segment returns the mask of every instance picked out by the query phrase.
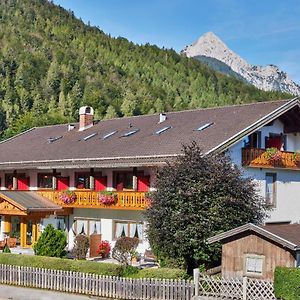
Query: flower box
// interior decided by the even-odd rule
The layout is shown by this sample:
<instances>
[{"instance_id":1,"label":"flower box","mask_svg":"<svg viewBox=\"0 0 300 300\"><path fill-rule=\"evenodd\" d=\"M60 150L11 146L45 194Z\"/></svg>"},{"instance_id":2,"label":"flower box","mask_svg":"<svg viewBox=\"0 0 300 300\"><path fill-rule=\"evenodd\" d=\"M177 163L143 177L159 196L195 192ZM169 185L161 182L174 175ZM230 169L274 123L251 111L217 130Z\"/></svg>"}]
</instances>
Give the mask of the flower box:
<instances>
[{"instance_id":1,"label":"flower box","mask_svg":"<svg viewBox=\"0 0 300 300\"><path fill-rule=\"evenodd\" d=\"M76 194L74 192L70 191L64 191L62 192L61 192L59 196L59 200L61 201L65 204L73 204L76 200Z\"/></svg>"},{"instance_id":2,"label":"flower box","mask_svg":"<svg viewBox=\"0 0 300 300\"><path fill-rule=\"evenodd\" d=\"M282 152L276 148L274 147L270 148L267 148L266 151L266 158L269 162L273 164L280 163L282 160Z\"/></svg>"},{"instance_id":3,"label":"flower box","mask_svg":"<svg viewBox=\"0 0 300 300\"><path fill-rule=\"evenodd\" d=\"M108 205L108 206L111 205L115 204L117 199L117 195L111 192L103 192L99 194L98 199L101 204Z\"/></svg>"}]
</instances>

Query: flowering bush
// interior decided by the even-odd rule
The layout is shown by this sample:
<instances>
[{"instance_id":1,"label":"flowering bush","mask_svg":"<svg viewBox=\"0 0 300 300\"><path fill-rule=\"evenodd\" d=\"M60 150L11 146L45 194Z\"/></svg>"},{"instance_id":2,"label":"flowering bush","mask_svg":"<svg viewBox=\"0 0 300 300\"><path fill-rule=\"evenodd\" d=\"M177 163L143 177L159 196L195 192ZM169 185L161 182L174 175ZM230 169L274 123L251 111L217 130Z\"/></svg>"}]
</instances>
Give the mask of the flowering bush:
<instances>
[{"instance_id":1,"label":"flowering bush","mask_svg":"<svg viewBox=\"0 0 300 300\"><path fill-rule=\"evenodd\" d=\"M117 196L118 195L111 193L113 192L103 192L99 194L98 199L100 202L101 203L105 205L110 205L115 204Z\"/></svg>"},{"instance_id":2,"label":"flowering bush","mask_svg":"<svg viewBox=\"0 0 300 300\"><path fill-rule=\"evenodd\" d=\"M300 162L300 152L298 151L297 151L293 153L293 160L296 164Z\"/></svg>"},{"instance_id":3,"label":"flowering bush","mask_svg":"<svg viewBox=\"0 0 300 300\"><path fill-rule=\"evenodd\" d=\"M108 241L106 240L102 241L101 241L100 245L99 245L97 253L103 258L105 258L109 257L110 251L111 251L111 247Z\"/></svg>"},{"instance_id":4,"label":"flowering bush","mask_svg":"<svg viewBox=\"0 0 300 300\"><path fill-rule=\"evenodd\" d=\"M71 204L75 202L76 200L76 194L74 192L70 191L64 191L60 193L59 198L64 204Z\"/></svg>"},{"instance_id":5,"label":"flowering bush","mask_svg":"<svg viewBox=\"0 0 300 300\"><path fill-rule=\"evenodd\" d=\"M282 157L282 152L276 148L274 147L270 148L267 148L266 151L266 159L271 162L274 163L281 161Z\"/></svg>"}]
</instances>

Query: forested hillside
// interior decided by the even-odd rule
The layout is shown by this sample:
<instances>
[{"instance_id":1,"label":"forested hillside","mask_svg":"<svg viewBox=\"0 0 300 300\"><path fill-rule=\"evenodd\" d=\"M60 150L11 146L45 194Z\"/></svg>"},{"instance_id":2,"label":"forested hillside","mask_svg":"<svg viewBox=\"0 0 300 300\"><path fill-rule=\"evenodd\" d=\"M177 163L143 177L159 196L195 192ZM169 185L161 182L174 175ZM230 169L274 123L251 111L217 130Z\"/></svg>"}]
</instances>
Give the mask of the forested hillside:
<instances>
[{"instance_id":1,"label":"forested hillside","mask_svg":"<svg viewBox=\"0 0 300 300\"><path fill-rule=\"evenodd\" d=\"M289 96L279 93L263 92L236 79L214 72L197 61L181 56L174 51L148 45L138 46L122 38L112 38L97 28L86 25L80 20L76 19L71 11L67 11L45 0L0 0L0 130L9 129L1 136L8 136L32 126L76 120L79 105L92 105L95 109L97 118L107 118L184 109L272 99L285 98Z\"/></svg>"}]
</instances>

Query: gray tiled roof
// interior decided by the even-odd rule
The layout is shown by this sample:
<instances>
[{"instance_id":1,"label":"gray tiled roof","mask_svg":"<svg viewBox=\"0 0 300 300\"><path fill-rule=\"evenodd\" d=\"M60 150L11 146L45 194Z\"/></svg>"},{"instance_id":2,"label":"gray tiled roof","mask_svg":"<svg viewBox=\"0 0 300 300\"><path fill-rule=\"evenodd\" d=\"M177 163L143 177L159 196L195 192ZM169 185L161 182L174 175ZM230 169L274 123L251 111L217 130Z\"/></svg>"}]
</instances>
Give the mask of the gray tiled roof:
<instances>
[{"instance_id":1,"label":"gray tiled roof","mask_svg":"<svg viewBox=\"0 0 300 300\"><path fill-rule=\"evenodd\" d=\"M73 131L67 131L68 125L58 125L35 128L27 132L0 143L0 168L9 168L9 163L20 162L23 166L25 162L74 160L73 164L80 159L99 159L105 160L111 164L120 158L124 161L124 157L128 159L128 164L132 164L137 161L137 157L146 157L173 156L181 153L182 144L187 144L195 140L204 151L209 151L231 138L246 128L277 109L288 104L288 100L240 105L166 113L168 120L159 124L159 114L121 118L100 121L91 128L81 132L78 131L78 123ZM138 132L128 137L121 137L124 133L139 128ZM159 135L154 134L157 130L169 126L173 127ZM202 131L196 131L197 128L207 123L214 124ZM104 140L103 136L115 130L119 132ZM84 142L82 139L94 133L98 134ZM62 137L51 143L47 142L48 138ZM15 167L11 163L11 168Z\"/></svg>"},{"instance_id":2,"label":"gray tiled roof","mask_svg":"<svg viewBox=\"0 0 300 300\"><path fill-rule=\"evenodd\" d=\"M249 223L230 230L213 236L208 239L208 243L213 243L217 242L226 243L226 242L241 238L242 236L254 233L290 249L295 250L300 247L300 224L268 224L263 226L259 226Z\"/></svg>"},{"instance_id":3,"label":"gray tiled roof","mask_svg":"<svg viewBox=\"0 0 300 300\"><path fill-rule=\"evenodd\" d=\"M28 212L41 211L46 211L51 210L49 211L61 210L62 208L46 198L39 195L35 192L31 191L0 191L0 197L3 196L7 197L23 208Z\"/></svg>"}]
</instances>

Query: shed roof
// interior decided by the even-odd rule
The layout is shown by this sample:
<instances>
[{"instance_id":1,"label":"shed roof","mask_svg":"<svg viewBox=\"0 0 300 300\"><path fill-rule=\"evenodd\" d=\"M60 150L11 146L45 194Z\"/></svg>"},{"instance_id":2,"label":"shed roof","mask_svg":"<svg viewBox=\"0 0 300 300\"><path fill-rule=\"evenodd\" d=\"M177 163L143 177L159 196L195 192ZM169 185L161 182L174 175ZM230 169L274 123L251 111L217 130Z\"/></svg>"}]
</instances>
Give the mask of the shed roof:
<instances>
[{"instance_id":1,"label":"shed roof","mask_svg":"<svg viewBox=\"0 0 300 300\"><path fill-rule=\"evenodd\" d=\"M192 141L196 141L204 152L222 150L252 132L293 108L299 107L299 102L296 98L291 100L273 101L231 106L183 111L166 113L167 120L159 124L159 114L101 120L92 127L83 131L78 131L78 124L75 124L75 129L68 131L68 124L34 128L0 143L0 165L2 169L24 168L35 167L62 167L62 165L68 165L72 167L90 167L124 166L160 164L182 152L182 144L188 144ZM137 130L134 134L124 137L124 133ZM212 124L201 131L196 130L206 124ZM156 132L166 127L171 127L157 135ZM112 135L104 139L108 134Z\"/></svg>"},{"instance_id":2,"label":"shed roof","mask_svg":"<svg viewBox=\"0 0 300 300\"><path fill-rule=\"evenodd\" d=\"M62 207L61 207L44 197L40 195L33 191L1 191L0 194L0 198L5 199L18 208L18 209L27 213L35 212L56 211L62 210Z\"/></svg>"},{"instance_id":3,"label":"shed roof","mask_svg":"<svg viewBox=\"0 0 300 300\"><path fill-rule=\"evenodd\" d=\"M259 226L249 223L244 225L209 238L208 241L209 244L217 242L225 243L230 240L234 239L238 239L240 234L244 233L247 234L255 233L279 244L292 250L297 250L300 246L300 224L268 224L263 226Z\"/></svg>"}]
</instances>

